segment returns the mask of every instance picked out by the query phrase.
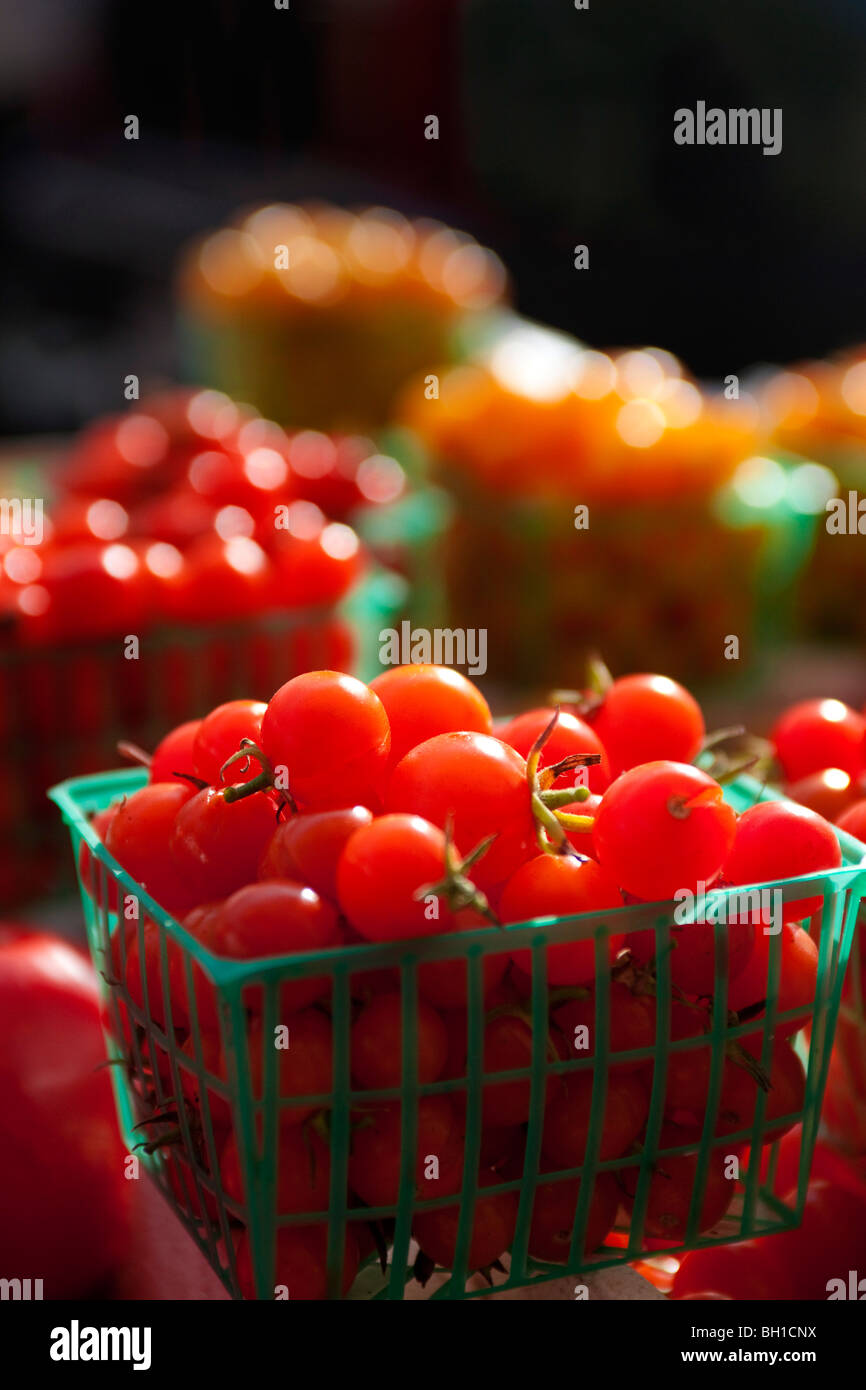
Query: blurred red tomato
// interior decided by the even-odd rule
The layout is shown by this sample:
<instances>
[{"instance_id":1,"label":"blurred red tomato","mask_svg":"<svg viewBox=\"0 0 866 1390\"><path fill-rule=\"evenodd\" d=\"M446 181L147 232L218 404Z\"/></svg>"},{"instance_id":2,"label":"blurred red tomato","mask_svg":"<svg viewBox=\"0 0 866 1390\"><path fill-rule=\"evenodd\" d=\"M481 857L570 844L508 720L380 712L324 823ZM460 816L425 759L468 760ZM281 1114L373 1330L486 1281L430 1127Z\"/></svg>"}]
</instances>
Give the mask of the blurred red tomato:
<instances>
[{"instance_id":1,"label":"blurred red tomato","mask_svg":"<svg viewBox=\"0 0 866 1390\"><path fill-rule=\"evenodd\" d=\"M129 1226L130 1186L124 1176L124 1150L118 1134L110 1078L105 1067L96 976L84 957L60 939L33 933L0 940L0 1267L5 1278L42 1278L46 1299L73 1298L93 1293L110 1274L126 1246Z\"/></svg>"}]
</instances>

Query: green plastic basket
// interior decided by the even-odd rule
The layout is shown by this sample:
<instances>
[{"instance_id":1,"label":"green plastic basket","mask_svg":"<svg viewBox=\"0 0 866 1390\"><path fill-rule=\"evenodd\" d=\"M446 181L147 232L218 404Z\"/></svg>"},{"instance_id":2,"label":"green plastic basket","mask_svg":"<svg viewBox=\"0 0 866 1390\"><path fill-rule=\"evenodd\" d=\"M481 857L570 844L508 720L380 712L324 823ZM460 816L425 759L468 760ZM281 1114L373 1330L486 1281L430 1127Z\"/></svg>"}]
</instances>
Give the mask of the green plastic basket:
<instances>
[{"instance_id":1,"label":"green plastic basket","mask_svg":"<svg viewBox=\"0 0 866 1390\"><path fill-rule=\"evenodd\" d=\"M435 1280L434 1298L476 1297L488 1290L476 1279L467 1285L469 1243L478 1188L482 1084L530 1078L531 1106L522 1171L483 1193L514 1191L520 1201L505 1283L512 1287L634 1260L658 1250L644 1230L650 1179L659 1155L695 1154L694 1185L684 1237L665 1244L666 1251L700 1248L794 1227L801 1219L844 977L866 874L862 845L840 833L844 866L831 872L769 883L787 900L813 895L822 898L818 979L810 1027L797 1043L807 1068L804 1104L790 1120L803 1126L796 1196L785 1202L773 1191L778 1142L762 1154L766 1097L759 1091L752 1126L738 1135L713 1136L726 1044L762 1029L765 1065L776 1020L796 1014L777 1012L780 936L771 939L765 1018L730 1027L721 1000L727 972L723 925L715 927L716 993L708 1046L713 1060L707 1110L700 1139L671 1149L660 1144L665 1076L668 1055L692 1043L667 1040L672 994L668 946L674 905L631 905L618 910L399 943L350 945L334 951L248 961L216 959L143 892L106 852L87 818L143 784L143 773L129 770L62 783L50 792L68 824L76 857L91 952L105 983L107 1037L122 1131L232 1294L240 1296L236 1236L246 1226L257 1297L274 1297L276 1231L283 1224L327 1223L327 1267L331 1296L340 1296L346 1223L387 1222L388 1260L384 1267L370 1253L349 1296L401 1299L412 1276L412 1225L416 1211L460 1205L459 1231L451 1271ZM278 1114L300 1098L279 1097L276 1048L263 1048L263 1086L257 1097L250 1079L245 1006L250 985L261 989L263 1036L274 1036L280 984L325 974L332 981L333 1081L330 1092L302 1100L328 1107L331 1167L328 1211L279 1216L276 1203ZM656 1047L612 1055L606 988L596 990L595 1056L553 1061L547 1053L546 945L594 938L597 981L609 976L608 936L637 930L653 931L658 958ZM402 1088L388 1091L352 1090L349 1067L352 977L362 970L399 970L403 1021ZM427 1084L417 1083L417 976L422 961L464 959L468 969L467 1077ZM532 951L532 1063L526 1070L482 1072L482 964L489 954L525 947ZM350 1204L347 1187L353 1107L378 1099L401 1102L402 1139L399 1202L379 1209ZM458 1195L414 1202L416 1110L421 1096L459 1092L466 1094L464 1183ZM554 1172L540 1170L545 1076L589 1069L594 1079L589 1133L582 1167ZM639 1152L601 1160L600 1143L610 1058L653 1061L652 1095L645 1139ZM567 1264L540 1263L528 1254L534 1195L539 1183L581 1177ZM602 1247L587 1257L584 1236L597 1174L627 1171L635 1194L630 1222L619 1222ZM138 948L143 951L145 918L157 925L161 978L143 977L143 1002L136 1005L125 984L127 947L111 904L139 901ZM713 1229L701 1232L700 1212L711 1155L750 1145L729 1211ZM223 1189L214 1119L215 1105L228 1106L240 1156L246 1202L234 1201ZM194 984L194 966L215 986L225 1067L222 1075L207 1063ZM169 950L184 979L191 1026L185 1052L174 1026L175 1001L169 989ZM738 810L770 794L744 777L725 791ZM201 1099L201 1132L190 1107L174 1101L192 1088Z\"/></svg>"}]
</instances>

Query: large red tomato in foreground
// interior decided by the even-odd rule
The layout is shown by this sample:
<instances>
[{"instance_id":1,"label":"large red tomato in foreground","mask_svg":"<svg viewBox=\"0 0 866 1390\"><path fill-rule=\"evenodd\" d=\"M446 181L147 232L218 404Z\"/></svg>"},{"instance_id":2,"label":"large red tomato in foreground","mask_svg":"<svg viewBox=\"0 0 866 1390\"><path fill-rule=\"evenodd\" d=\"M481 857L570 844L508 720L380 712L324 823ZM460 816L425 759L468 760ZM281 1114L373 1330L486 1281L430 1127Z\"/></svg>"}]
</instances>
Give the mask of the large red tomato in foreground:
<instances>
[{"instance_id":1,"label":"large red tomato in foreground","mask_svg":"<svg viewBox=\"0 0 866 1390\"><path fill-rule=\"evenodd\" d=\"M0 1277L42 1279L44 1299L75 1298L94 1292L112 1271L126 1244L131 1183L124 1178L124 1151L119 1138L100 1025L96 978L87 960L60 939L34 934L6 937L0 931Z\"/></svg>"}]
</instances>

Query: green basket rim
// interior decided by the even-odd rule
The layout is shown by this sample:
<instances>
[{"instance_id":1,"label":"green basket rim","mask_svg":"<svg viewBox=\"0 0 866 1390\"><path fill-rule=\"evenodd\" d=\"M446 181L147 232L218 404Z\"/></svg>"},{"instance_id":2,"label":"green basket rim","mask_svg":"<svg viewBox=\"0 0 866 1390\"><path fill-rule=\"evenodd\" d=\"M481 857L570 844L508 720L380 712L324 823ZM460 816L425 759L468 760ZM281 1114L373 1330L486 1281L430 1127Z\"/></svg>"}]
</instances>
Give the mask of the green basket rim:
<instances>
[{"instance_id":1,"label":"green basket rim","mask_svg":"<svg viewBox=\"0 0 866 1390\"><path fill-rule=\"evenodd\" d=\"M92 855L106 866L112 878L138 899L145 911L191 954L216 984L266 978L272 974L302 979L325 966L338 974L453 957L455 933L441 933L389 942L354 942L318 950L236 960L214 955L166 911L112 858L87 817L85 805L98 797L114 799L146 786L147 772L139 767L69 778L49 789L46 795L59 807L68 826L86 842ZM507 941L508 952L537 945L540 932L548 945L658 927L669 920L676 903L635 903L591 913L541 917L496 928L486 927L459 932L460 956L493 953L493 941ZM833 825L843 856L843 865L832 870L712 890L699 903L720 902L757 890L783 890L783 901L806 894L825 896L829 886L840 892L854 887L862 898L866 886L866 846ZM736 793L753 800L791 800L743 775L729 785Z\"/></svg>"}]
</instances>

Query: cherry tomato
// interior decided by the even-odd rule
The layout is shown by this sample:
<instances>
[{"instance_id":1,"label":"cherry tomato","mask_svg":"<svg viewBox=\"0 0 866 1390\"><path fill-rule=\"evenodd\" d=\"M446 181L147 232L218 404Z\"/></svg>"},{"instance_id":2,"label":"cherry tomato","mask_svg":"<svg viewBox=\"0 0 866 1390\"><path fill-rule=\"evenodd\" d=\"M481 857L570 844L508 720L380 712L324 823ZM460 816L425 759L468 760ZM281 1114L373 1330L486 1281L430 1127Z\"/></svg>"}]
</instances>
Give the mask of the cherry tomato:
<instances>
[{"instance_id":1,"label":"cherry tomato","mask_svg":"<svg viewBox=\"0 0 866 1390\"><path fill-rule=\"evenodd\" d=\"M373 818L371 811L362 805L328 811L295 815L277 826L261 860L258 873L261 880L272 878L292 878L311 886L322 896L333 902L337 901L337 865L343 849L355 831L370 824Z\"/></svg>"},{"instance_id":2,"label":"cherry tomato","mask_svg":"<svg viewBox=\"0 0 866 1390\"><path fill-rule=\"evenodd\" d=\"M385 706L391 729L391 766L395 765L411 749L438 734L456 731L473 731L490 734L492 730L491 714L483 694L467 679L450 667L418 664L392 668L377 676L369 685Z\"/></svg>"},{"instance_id":3,"label":"cherry tomato","mask_svg":"<svg viewBox=\"0 0 866 1390\"><path fill-rule=\"evenodd\" d=\"M704 720L699 706L689 692L676 682L664 676L640 674L623 677L615 681L605 695L602 705L592 720L593 728L607 751L614 775L640 764L662 760L689 764L699 752L705 733Z\"/></svg>"},{"instance_id":4,"label":"cherry tomato","mask_svg":"<svg viewBox=\"0 0 866 1390\"><path fill-rule=\"evenodd\" d=\"M328 1251L328 1226L324 1224L305 1226L294 1225L280 1227L277 1232L274 1278L275 1295L293 1301L321 1301L328 1297L327 1257ZM237 1249L237 1276L242 1295L247 1299L256 1298L254 1271L248 1235L244 1230ZM342 1264L342 1295L347 1294L356 1276L360 1261L357 1240L350 1226L346 1232Z\"/></svg>"},{"instance_id":5,"label":"cherry tomato","mask_svg":"<svg viewBox=\"0 0 866 1390\"><path fill-rule=\"evenodd\" d=\"M473 910L466 909L459 912L454 920L455 958L418 962L418 989L421 996L437 1008L446 1010L465 1009L467 1005L469 984L469 969L467 960L461 952L459 934L464 931L474 931L487 928L491 933L497 933L497 928L488 926L486 920ZM502 982L509 967L510 955L505 949L485 954L482 960L482 997L489 1007L492 994Z\"/></svg>"},{"instance_id":6,"label":"cherry tomato","mask_svg":"<svg viewBox=\"0 0 866 1390\"><path fill-rule=\"evenodd\" d=\"M314 671L294 678L281 687L271 699L262 723L262 747L273 765L287 768L290 792L306 810L321 810L358 804L379 807L390 749L390 732L386 711L376 695L356 679L335 671Z\"/></svg>"},{"instance_id":7,"label":"cherry tomato","mask_svg":"<svg viewBox=\"0 0 866 1390\"><path fill-rule=\"evenodd\" d=\"M242 887L229 897L218 911L211 935L210 947L216 954L237 959L247 959L328 949L340 940L335 908L311 888L289 880L271 880ZM297 1010L325 996L330 991L331 981L328 975L283 980L280 985L281 1008L285 1010ZM248 1006L261 1009L261 989L249 986L246 992Z\"/></svg>"},{"instance_id":8,"label":"cherry tomato","mask_svg":"<svg viewBox=\"0 0 866 1390\"><path fill-rule=\"evenodd\" d=\"M715 925L708 921L671 927L670 972L674 986L688 995L711 996L716 992L717 983L715 957ZM755 928L750 920L730 920L721 929L727 963L729 993L746 968L753 954L756 936L761 933L761 928ZM645 929L626 935L625 943L634 959L643 965L658 955L654 932Z\"/></svg>"},{"instance_id":9,"label":"cherry tomato","mask_svg":"<svg viewBox=\"0 0 866 1390\"><path fill-rule=\"evenodd\" d=\"M451 928L452 916L446 905L433 895L417 896L420 890L441 880L445 872L445 837L442 831L417 815L382 815L355 831L343 849L337 868L337 887L340 906L351 924L365 939L382 941L438 934Z\"/></svg>"},{"instance_id":10,"label":"cherry tomato","mask_svg":"<svg viewBox=\"0 0 866 1390\"><path fill-rule=\"evenodd\" d=\"M400 1194L402 1131L401 1107L399 1103L365 1105L355 1112L348 1171L350 1189L368 1206L396 1206ZM462 1179L463 1141L457 1111L446 1095L420 1097L418 1108L414 1197L421 1201L452 1194Z\"/></svg>"},{"instance_id":11,"label":"cherry tomato","mask_svg":"<svg viewBox=\"0 0 866 1390\"><path fill-rule=\"evenodd\" d=\"M353 1078L363 1089L384 1089L400 1087L402 1074L402 994L398 992L376 994L361 1011L351 1028L351 1069ZM436 1081L443 1071L448 1053L448 1034L444 1023L438 1013L422 1000L418 1000L417 1021L414 1043L417 1059L417 1080L422 1084Z\"/></svg>"},{"instance_id":12,"label":"cherry tomato","mask_svg":"<svg viewBox=\"0 0 866 1390\"><path fill-rule=\"evenodd\" d=\"M259 861L273 832L276 811L274 801L261 791L235 802L226 801L226 788L207 787L187 800L178 812L168 839L168 859L193 893L195 902L209 901L225 897L255 880Z\"/></svg>"},{"instance_id":13,"label":"cherry tomato","mask_svg":"<svg viewBox=\"0 0 866 1390\"><path fill-rule=\"evenodd\" d=\"M656 1032L655 1003L651 996L635 993L624 985L612 980L608 991L609 1053L612 1059L616 1054L654 1047ZM584 997L566 1001L553 1010L551 1017L577 1056L595 1056L596 1010L595 990L587 990ZM648 1061L644 1059L611 1063L611 1071L632 1072L644 1069Z\"/></svg>"},{"instance_id":14,"label":"cherry tomato","mask_svg":"<svg viewBox=\"0 0 866 1390\"><path fill-rule=\"evenodd\" d=\"M678 762L656 761L622 773L603 795L592 833L600 863L621 888L646 901L670 900L679 890L695 890L699 883L710 884L717 876L733 842L737 821L733 808L723 801L721 787L701 770Z\"/></svg>"},{"instance_id":15,"label":"cherry tomato","mask_svg":"<svg viewBox=\"0 0 866 1390\"><path fill-rule=\"evenodd\" d=\"M524 761L517 752L495 737L478 733L451 732L436 736L410 750L393 769L386 796L386 810L416 814L443 828L452 817L455 841L469 854L484 838L496 834L495 841L472 869L472 880L486 892L505 881L518 865L538 853Z\"/></svg>"},{"instance_id":16,"label":"cherry tomato","mask_svg":"<svg viewBox=\"0 0 866 1390\"><path fill-rule=\"evenodd\" d=\"M566 711L560 711L555 728L542 749L539 761L539 768L549 767L571 755L600 755L601 762L584 769L585 784L595 793L603 792L610 782L610 769L607 755L597 732L577 716ZM555 712L552 708L539 708L519 715L498 731L498 736L526 758L536 740L549 724ZM581 785L580 768L561 774L553 784L557 788Z\"/></svg>"},{"instance_id":17,"label":"cherry tomato","mask_svg":"<svg viewBox=\"0 0 866 1390\"><path fill-rule=\"evenodd\" d=\"M507 924L554 916L559 917L598 912L623 906L623 900L613 878L591 859L579 860L570 855L541 854L522 865L504 886L499 905L500 918ZM546 953L549 985L554 986L572 986L586 984L595 977L595 940L591 935L586 938L549 947ZM514 963L527 974L531 973L532 953L529 947L511 952ZM605 951L611 961L615 958L622 944L622 934L607 938Z\"/></svg>"},{"instance_id":18,"label":"cherry tomato","mask_svg":"<svg viewBox=\"0 0 866 1390\"><path fill-rule=\"evenodd\" d=\"M856 780L840 768L826 768L786 784L784 788L785 794L789 799L802 805L833 823L862 796L862 780Z\"/></svg>"},{"instance_id":19,"label":"cherry tomato","mask_svg":"<svg viewBox=\"0 0 866 1390\"><path fill-rule=\"evenodd\" d=\"M479 1194L475 1199L466 1267L468 1272L489 1266L507 1250L512 1241L517 1218L518 1200L516 1192L508 1191L485 1197ZM462 1207L456 1205L436 1209L416 1215L413 1221L413 1233L422 1251L439 1265L449 1269L454 1264ZM484 1173L479 1181L482 1190L502 1181L496 1173Z\"/></svg>"},{"instance_id":20,"label":"cherry tomato","mask_svg":"<svg viewBox=\"0 0 866 1390\"><path fill-rule=\"evenodd\" d=\"M776 1012L780 1013L800 1007L804 1011L790 1020L775 1023L776 1037L788 1037L797 1032L807 1022L814 1007L817 985L819 950L809 934L794 923L785 923L782 928ZM769 992L769 961L772 936L759 928L745 969L729 985L728 1008L740 1011L766 1000Z\"/></svg>"},{"instance_id":21,"label":"cherry tomato","mask_svg":"<svg viewBox=\"0 0 866 1390\"><path fill-rule=\"evenodd\" d=\"M856 802L845 810L838 818L836 822L838 828L861 842L866 841L866 797Z\"/></svg>"},{"instance_id":22,"label":"cherry tomato","mask_svg":"<svg viewBox=\"0 0 866 1390\"><path fill-rule=\"evenodd\" d=\"M544 1154L551 1164L563 1169L581 1166L584 1162L590 1123L594 1079L592 1073L583 1072L569 1076L564 1087L548 1107L545 1117L542 1145ZM623 1156L644 1128L649 1108L649 1094L642 1078L630 1073L612 1072L608 1078L601 1139L598 1154L600 1161Z\"/></svg>"},{"instance_id":23,"label":"cherry tomato","mask_svg":"<svg viewBox=\"0 0 866 1390\"><path fill-rule=\"evenodd\" d=\"M56 549L45 555L38 585L30 586L18 596L22 608L21 637L25 645L80 641L142 633L146 626L150 585L138 556L130 546L117 542L106 544L92 542Z\"/></svg>"},{"instance_id":24,"label":"cherry tomato","mask_svg":"<svg viewBox=\"0 0 866 1390\"><path fill-rule=\"evenodd\" d=\"M733 842L725 860L723 872L726 880L734 885L757 884L807 874L817 874L840 866L842 862L841 850L831 826L818 815L804 807L785 802L767 801L752 806L739 817ZM820 895L783 902L782 908L784 921L798 921L819 911L822 899Z\"/></svg>"},{"instance_id":25,"label":"cherry tomato","mask_svg":"<svg viewBox=\"0 0 866 1390\"><path fill-rule=\"evenodd\" d=\"M309 1008L283 1017L281 1024L288 1032L287 1046L279 1046L285 1036L282 1031L272 1039L264 1035L260 1020L254 1018L248 1029L251 1091L255 1099L262 1099L265 1073L265 1048L271 1046L276 1052L276 1072L278 1092L281 1099L326 1095L332 1091L332 1028L329 1020L318 1010ZM280 1107L281 1124L301 1124L317 1109L322 1108L322 1101L311 1104L296 1104Z\"/></svg>"},{"instance_id":26,"label":"cherry tomato","mask_svg":"<svg viewBox=\"0 0 866 1390\"><path fill-rule=\"evenodd\" d=\"M784 712L772 730L771 738L786 778L791 781L828 768L839 768L856 778L866 768L866 718L840 701L833 699L812 699L797 703Z\"/></svg>"},{"instance_id":27,"label":"cherry tomato","mask_svg":"<svg viewBox=\"0 0 866 1390\"><path fill-rule=\"evenodd\" d=\"M529 1241L529 1254L535 1259L550 1263L566 1263L569 1255L581 1186L580 1179L540 1184L535 1193ZM583 1242L578 1241L577 1255L591 1255L605 1240L614 1225L620 1201L620 1192L615 1180L610 1173L599 1173L595 1179L592 1197L588 1211Z\"/></svg>"},{"instance_id":28,"label":"cherry tomato","mask_svg":"<svg viewBox=\"0 0 866 1390\"><path fill-rule=\"evenodd\" d=\"M0 1233L4 1277L42 1278L45 1299L77 1299L94 1296L129 1250L131 1186L124 1178L125 1150L118 1135L112 1084L106 1067L96 974L80 953L55 937L30 932L0 944Z\"/></svg>"},{"instance_id":29,"label":"cherry tomato","mask_svg":"<svg viewBox=\"0 0 866 1390\"><path fill-rule=\"evenodd\" d=\"M149 779L151 783L170 783L182 774L194 774L193 749L195 738L202 721L192 720L178 726L165 735L156 748L152 756L149 771Z\"/></svg>"},{"instance_id":30,"label":"cherry tomato","mask_svg":"<svg viewBox=\"0 0 866 1390\"><path fill-rule=\"evenodd\" d=\"M313 1128L281 1120L277 1140L277 1215L301 1212L323 1212L328 1210L330 1187L330 1149ZM242 1206L245 1200L243 1176L237 1143L233 1132L228 1138L220 1156L220 1171L223 1187L227 1196Z\"/></svg>"},{"instance_id":31,"label":"cherry tomato","mask_svg":"<svg viewBox=\"0 0 866 1390\"><path fill-rule=\"evenodd\" d=\"M225 778L221 778L221 770L226 761L239 750L242 738L260 745L262 720L267 707L264 702L252 700L234 700L216 707L201 721L193 745L193 770L196 776L213 786L219 787L223 781L230 784L247 782L259 774L262 768L254 759L250 759L248 769L244 771L242 762L236 762L227 770Z\"/></svg>"},{"instance_id":32,"label":"cherry tomato","mask_svg":"<svg viewBox=\"0 0 866 1390\"><path fill-rule=\"evenodd\" d=\"M649 1182L649 1192L643 1228L644 1236L677 1245L685 1239L697 1172L698 1157L696 1151L678 1155L660 1154ZM732 1203L736 1190L736 1182L727 1176L729 1156L723 1144L711 1150L698 1212L697 1231L703 1233L712 1230L723 1217ZM661 1130L660 1149L675 1148L693 1142L697 1150L699 1131L667 1125ZM625 1205L632 1210L638 1182L638 1168L630 1166L620 1171L618 1177Z\"/></svg>"},{"instance_id":33,"label":"cherry tomato","mask_svg":"<svg viewBox=\"0 0 866 1390\"><path fill-rule=\"evenodd\" d=\"M194 791L192 786L175 781L168 783L152 783L140 789L119 805L106 831L106 848L136 883L140 885L166 910L176 915L182 915L200 901L199 895L166 850L177 814L192 798Z\"/></svg>"}]
</instances>

